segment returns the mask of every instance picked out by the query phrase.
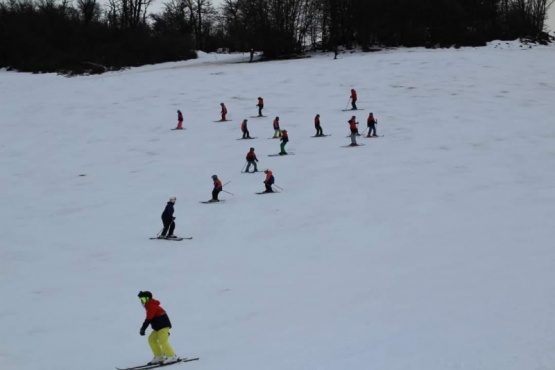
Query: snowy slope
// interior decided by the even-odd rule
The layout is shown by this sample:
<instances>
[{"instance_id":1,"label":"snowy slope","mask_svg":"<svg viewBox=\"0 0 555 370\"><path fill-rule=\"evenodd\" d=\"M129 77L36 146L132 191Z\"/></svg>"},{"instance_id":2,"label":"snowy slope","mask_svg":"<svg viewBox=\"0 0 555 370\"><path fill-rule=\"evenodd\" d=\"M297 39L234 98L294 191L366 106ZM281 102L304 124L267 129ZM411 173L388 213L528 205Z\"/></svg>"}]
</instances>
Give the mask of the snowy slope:
<instances>
[{"instance_id":1,"label":"snowy slope","mask_svg":"<svg viewBox=\"0 0 555 370\"><path fill-rule=\"evenodd\" d=\"M198 370L473 369L552 369L554 360L555 252L552 247L555 236L555 82L554 47L523 48L514 43L493 43L487 48L451 50L392 50L368 54L318 55L302 60L243 64L244 56L202 55L200 60L143 67L106 75L73 78L0 72L0 196L2 239L0 250L0 280L1 304L0 369L105 369L142 363L152 358L145 338L138 334L145 313L136 296L139 290L151 290L170 314L174 327L170 340L180 356L201 356L201 361L177 366ZM358 89L361 129L370 110L377 116L379 139L360 139L364 147L346 148L350 112L343 112L351 87ZM192 241L172 242L148 240L161 229L160 214L170 196L176 196L177 235L194 236ZM271 168L283 193L261 196L263 174L240 174L249 146L256 147L260 169ZM278 140L269 140L275 115L290 135L289 149L295 156L266 157L279 151ZM210 197L212 175L217 173L233 196L222 193L223 204L199 204ZM265 97L267 118L253 118L257 96ZM314 139L313 116L319 112L326 138ZM254 140L240 141L239 124L246 117ZM184 112L186 131L173 131L177 108ZM219 102L226 102L232 122L219 123Z\"/></svg>"}]
</instances>

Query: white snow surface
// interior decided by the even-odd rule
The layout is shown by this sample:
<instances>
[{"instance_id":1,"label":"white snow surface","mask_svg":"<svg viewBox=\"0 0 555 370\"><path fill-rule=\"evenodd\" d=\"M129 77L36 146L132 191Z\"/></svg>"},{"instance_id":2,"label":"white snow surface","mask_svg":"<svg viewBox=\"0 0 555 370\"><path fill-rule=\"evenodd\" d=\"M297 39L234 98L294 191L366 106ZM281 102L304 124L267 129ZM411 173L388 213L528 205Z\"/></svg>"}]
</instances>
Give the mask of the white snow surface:
<instances>
[{"instance_id":1,"label":"white snow surface","mask_svg":"<svg viewBox=\"0 0 555 370\"><path fill-rule=\"evenodd\" d=\"M0 71L0 197L2 241L0 249L0 323L0 366L1 370L95 370L142 364L152 358L146 339L138 334L145 315L136 294L141 290L151 290L173 320L171 343L180 357L200 357L200 361L174 366L194 370L341 370L360 369L401 370L546 370L555 367L555 68L555 47L531 47L497 41L485 47L442 50L402 49L368 53L344 53L335 61L332 54L319 54L306 59L245 64L246 55L201 54L198 60L149 66L96 76L66 78L52 74L36 75ZM346 148L350 111L345 110L351 87L358 90L360 131L370 110L377 116L379 139L358 138L366 146ZM248 150L255 146L260 170L271 168L283 193L259 196L264 174L240 174ZM195 238L178 242L148 240L161 229L160 215L169 197L176 196L176 234ZM267 157L279 151L278 140L269 140L275 115L290 137L288 157ZM226 203L205 205L198 202L210 198L213 173L228 183L220 197ZM314 138L313 117L319 112L326 138ZM255 118L257 96L265 98L267 118ZM226 102L232 122L219 123L219 102ZM239 124L246 117L253 140L242 141ZM173 131L178 108L184 113L186 131Z\"/></svg>"}]
</instances>

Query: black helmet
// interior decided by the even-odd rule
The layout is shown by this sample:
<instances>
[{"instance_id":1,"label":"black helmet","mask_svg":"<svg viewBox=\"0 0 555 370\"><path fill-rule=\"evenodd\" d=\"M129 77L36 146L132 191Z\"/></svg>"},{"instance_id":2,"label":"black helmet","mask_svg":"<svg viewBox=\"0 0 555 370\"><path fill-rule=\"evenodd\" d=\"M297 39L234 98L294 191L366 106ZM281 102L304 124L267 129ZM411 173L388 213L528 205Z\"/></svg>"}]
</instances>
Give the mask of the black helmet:
<instances>
[{"instance_id":1,"label":"black helmet","mask_svg":"<svg viewBox=\"0 0 555 370\"><path fill-rule=\"evenodd\" d=\"M254 151L255 149L256 148L252 147L251 146L250 151Z\"/></svg>"},{"instance_id":2,"label":"black helmet","mask_svg":"<svg viewBox=\"0 0 555 370\"><path fill-rule=\"evenodd\" d=\"M148 291L140 291L138 295L139 298L141 298L145 297L151 299L152 299L152 293Z\"/></svg>"}]
</instances>

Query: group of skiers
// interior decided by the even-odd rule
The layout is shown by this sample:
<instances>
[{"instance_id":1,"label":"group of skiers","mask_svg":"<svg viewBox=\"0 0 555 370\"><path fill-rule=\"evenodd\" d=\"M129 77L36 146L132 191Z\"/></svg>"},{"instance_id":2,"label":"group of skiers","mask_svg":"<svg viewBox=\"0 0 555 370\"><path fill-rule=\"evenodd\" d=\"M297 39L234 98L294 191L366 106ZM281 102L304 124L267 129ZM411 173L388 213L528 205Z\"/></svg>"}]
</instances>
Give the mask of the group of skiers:
<instances>
[{"instance_id":1,"label":"group of skiers","mask_svg":"<svg viewBox=\"0 0 555 370\"><path fill-rule=\"evenodd\" d=\"M180 361L169 342L169 330L172 326L168 316L158 300L154 299L150 291L140 291L138 296L146 311L146 317L140 329L140 336L144 335L147 328L151 326L153 330L149 336L148 341L154 356L148 365L163 364L169 364ZM164 239L177 238L174 234L175 226L174 206L176 202L176 197L171 197L167 203L161 216L163 227L158 237ZM272 138L279 138L281 142L279 155L287 155L285 147L289 140L287 129L281 130L279 117L275 117L273 124L274 133ZM249 173L252 165L254 173L259 171L257 165L258 159L255 152L255 148L251 147L246 155L246 164L245 173ZM208 203L219 202L219 193L223 191L223 184L216 174L212 176L213 183L212 196ZM356 137L361 136L358 131L358 123L355 115L348 121L350 132L351 146L357 146ZM273 173L270 169L266 169L264 182L265 188L264 193L272 193L275 180ZM371 112L367 119L368 138L378 136L376 130L377 120ZM316 114L314 118L314 126L316 130L315 137L325 136L321 127L320 114ZM247 124L248 120L244 119L241 124L242 139L252 139L248 130ZM352 110L358 110L356 103L358 99L356 90L351 88L350 101ZM262 111L264 107L264 100L259 96L256 106L258 110L258 117L264 117ZM227 121L227 108L223 102L220 105L221 122ZM175 129L183 129L183 113L178 109L177 114L177 125Z\"/></svg>"},{"instance_id":2,"label":"group of skiers","mask_svg":"<svg viewBox=\"0 0 555 370\"><path fill-rule=\"evenodd\" d=\"M359 122L356 121L356 116L352 116L348 122L350 131L351 146L357 146L356 137L361 135L358 131L358 126ZM367 121L367 127L368 133L365 137L377 137L376 127L377 121L372 112L370 112Z\"/></svg>"}]
</instances>

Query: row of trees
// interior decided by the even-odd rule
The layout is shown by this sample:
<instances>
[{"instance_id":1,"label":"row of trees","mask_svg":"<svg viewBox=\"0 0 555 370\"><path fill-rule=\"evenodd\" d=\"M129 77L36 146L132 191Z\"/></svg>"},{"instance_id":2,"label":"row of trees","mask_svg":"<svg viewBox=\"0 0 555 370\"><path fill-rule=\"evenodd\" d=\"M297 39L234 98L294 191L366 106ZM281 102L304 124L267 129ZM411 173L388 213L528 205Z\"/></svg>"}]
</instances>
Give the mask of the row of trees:
<instances>
[{"instance_id":1,"label":"row of trees","mask_svg":"<svg viewBox=\"0 0 555 370\"><path fill-rule=\"evenodd\" d=\"M554 0L268 0L226 0L217 8L208 0L166 0L161 12L153 14L149 11L154 0L110 0L102 7L97 0L77 0L73 5L67 0L0 0L0 67L9 67L26 71L100 72L108 69L184 59L194 57L194 50L212 51L218 48L226 48L234 51L254 49L263 51L266 58L290 57L309 48L333 50L342 45L348 48L356 46L368 49L374 46L421 46L482 45L487 41L495 39L538 38L543 34L547 11Z\"/></svg>"}]
</instances>

